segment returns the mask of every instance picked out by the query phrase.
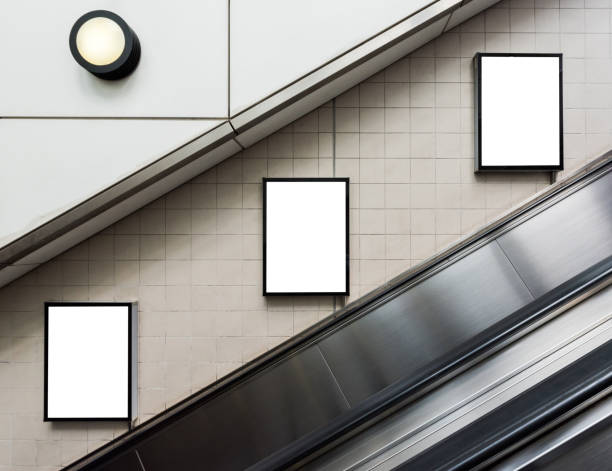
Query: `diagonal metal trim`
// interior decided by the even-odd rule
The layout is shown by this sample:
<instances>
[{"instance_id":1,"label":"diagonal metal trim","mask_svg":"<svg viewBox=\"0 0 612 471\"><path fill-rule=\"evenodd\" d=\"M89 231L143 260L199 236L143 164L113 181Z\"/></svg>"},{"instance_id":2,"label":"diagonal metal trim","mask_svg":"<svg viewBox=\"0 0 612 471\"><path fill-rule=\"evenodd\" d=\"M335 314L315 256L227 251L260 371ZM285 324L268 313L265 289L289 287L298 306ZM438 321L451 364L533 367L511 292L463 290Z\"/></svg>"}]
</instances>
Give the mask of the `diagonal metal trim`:
<instances>
[{"instance_id":1,"label":"diagonal metal trim","mask_svg":"<svg viewBox=\"0 0 612 471\"><path fill-rule=\"evenodd\" d=\"M394 29L435 5L442 0L435 0L414 11L409 15L382 29L363 40L355 45L340 53L318 66L305 73L283 86L260 99L250 104L245 106L238 110L233 115L230 111L230 118L233 118L241 114L246 112L276 95L283 92L289 88L336 62L343 60L346 56L357 51L372 42L378 40L380 36ZM464 2L460 0L449 0L456 4L452 9L460 8Z\"/></svg>"},{"instance_id":2,"label":"diagonal metal trim","mask_svg":"<svg viewBox=\"0 0 612 471\"><path fill-rule=\"evenodd\" d=\"M444 17L461 7L461 2L457 0L442 0L437 2L433 2L427 6L342 54L286 86L247 108L230 116L230 120L239 134L261 122L279 111L352 70Z\"/></svg>"},{"instance_id":3,"label":"diagonal metal trim","mask_svg":"<svg viewBox=\"0 0 612 471\"><path fill-rule=\"evenodd\" d=\"M226 121L128 176L111 186L8 244L0 248L0 264L12 264L57 238L110 208L199 158L233 138L235 134L229 123Z\"/></svg>"}]
</instances>

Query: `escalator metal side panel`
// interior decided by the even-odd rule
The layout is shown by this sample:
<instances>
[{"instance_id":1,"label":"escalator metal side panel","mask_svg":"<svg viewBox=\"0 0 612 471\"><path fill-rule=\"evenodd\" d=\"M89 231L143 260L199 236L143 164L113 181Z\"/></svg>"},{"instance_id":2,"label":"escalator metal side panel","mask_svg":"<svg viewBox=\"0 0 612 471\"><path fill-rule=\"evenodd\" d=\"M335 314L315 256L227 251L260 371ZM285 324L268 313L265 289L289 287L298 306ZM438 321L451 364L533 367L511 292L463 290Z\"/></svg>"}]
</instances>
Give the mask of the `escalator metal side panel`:
<instances>
[{"instance_id":1,"label":"escalator metal side panel","mask_svg":"<svg viewBox=\"0 0 612 471\"><path fill-rule=\"evenodd\" d=\"M498 242L516 269L536 298L602 259L612 254L612 171L580 190L498 238Z\"/></svg>"},{"instance_id":2,"label":"escalator metal side panel","mask_svg":"<svg viewBox=\"0 0 612 471\"><path fill-rule=\"evenodd\" d=\"M323 353L347 398L353 406L398 380L409 377L489 327L533 300L528 290L498 246L494 241L479 249L440 272L413 287L399 296L322 340L319 344Z\"/></svg>"},{"instance_id":3,"label":"escalator metal side panel","mask_svg":"<svg viewBox=\"0 0 612 471\"><path fill-rule=\"evenodd\" d=\"M446 437L490 410L557 371L597 346L612 338L612 286L608 286L585 300L567 308L557 317L446 383L307 464L304 469L332 471L339 469L385 469L393 466L384 466L393 457L406 460Z\"/></svg>"},{"instance_id":4,"label":"escalator metal side panel","mask_svg":"<svg viewBox=\"0 0 612 471\"><path fill-rule=\"evenodd\" d=\"M473 365L547 320L555 317L563 306L578 300L590 291L606 284L612 276L612 256L611 256L569 280L545 295L531 302L512 313L490 327L478 333L463 344L426 365L423 369L401 379L369 397L324 427L302 437L283 449L278 450L253 466L249 470L287 469L290 464L294 468L298 468L324 450L368 426L411 401L418 399L423 394ZM398 357L397 362L404 361Z\"/></svg>"},{"instance_id":5,"label":"escalator metal side panel","mask_svg":"<svg viewBox=\"0 0 612 471\"><path fill-rule=\"evenodd\" d=\"M207 469L224 470L243 469L308 432L327 423L348 409L347 403L332 376L317 347L313 346L274 366L264 374L260 375L207 403L183 418L166 427L137 447L146 471L159 471L171 469L201 469L204 464Z\"/></svg>"}]
</instances>

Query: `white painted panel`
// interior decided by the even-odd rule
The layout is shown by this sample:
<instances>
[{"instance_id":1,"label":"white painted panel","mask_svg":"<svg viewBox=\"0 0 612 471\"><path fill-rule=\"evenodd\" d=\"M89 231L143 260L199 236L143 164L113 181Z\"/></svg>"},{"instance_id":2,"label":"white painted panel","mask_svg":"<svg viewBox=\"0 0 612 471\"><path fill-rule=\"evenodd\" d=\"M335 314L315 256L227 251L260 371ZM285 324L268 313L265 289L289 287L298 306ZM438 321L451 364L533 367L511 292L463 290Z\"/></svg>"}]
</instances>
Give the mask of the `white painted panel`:
<instances>
[{"instance_id":1,"label":"white painted panel","mask_svg":"<svg viewBox=\"0 0 612 471\"><path fill-rule=\"evenodd\" d=\"M58 3L36 0L21 0L5 5L5 14L0 15L0 43L2 47L2 75L0 91L0 116L203 117L225 117L227 113L227 18L228 0L183 0L178 4L161 0L64 0ZM129 24L139 37L142 49L140 63L132 75L119 81L104 81L87 72L75 62L69 50L68 38L72 25L82 14L95 9L106 9L117 13Z\"/></svg>"},{"instance_id":2,"label":"white painted panel","mask_svg":"<svg viewBox=\"0 0 612 471\"><path fill-rule=\"evenodd\" d=\"M0 140L2 144L0 182L0 247L88 198L128 175L179 147L221 123L216 120L76 120L2 119L0 123Z\"/></svg>"},{"instance_id":3,"label":"white painted panel","mask_svg":"<svg viewBox=\"0 0 612 471\"><path fill-rule=\"evenodd\" d=\"M129 310L128 306L48 306L47 397L47 415L48 419L61 418L128 418Z\"/></svg>"},{"instance_id":4,"label":"white painted panel","mask_svg":"<svg viewBox=\"0 0 612 471\"><path fill-rule=\"evenodd\" d=\"M266 241L266 293L343 293L347 291L347 259L346 255L347 227L347 181L266 181Z\"/></svg>"},{"instance_id":5,"label":"white painted panel","mask_svg":"<svg viewBox=\"0 0 612 471\"><path fill-rule=\"evenodd\" d=\"M559 57L483 56L481 66L481 166L556 166L560 164L560 126Z\"/></svg>"},{"instance_id":6,"label":"white painted panel","mask_svg":"<svg viewBox=\"0 0 612 471\"><path fill-rule=\"evenodd\" d=\"M383 4L367 0L339 0L331 2L324 0L232 0L230 17L231 25L231 76L230 95L232 115L238 112L316 68L408 16L431 2L427 0L387 0Z\"/></svg>"}]
</instances>

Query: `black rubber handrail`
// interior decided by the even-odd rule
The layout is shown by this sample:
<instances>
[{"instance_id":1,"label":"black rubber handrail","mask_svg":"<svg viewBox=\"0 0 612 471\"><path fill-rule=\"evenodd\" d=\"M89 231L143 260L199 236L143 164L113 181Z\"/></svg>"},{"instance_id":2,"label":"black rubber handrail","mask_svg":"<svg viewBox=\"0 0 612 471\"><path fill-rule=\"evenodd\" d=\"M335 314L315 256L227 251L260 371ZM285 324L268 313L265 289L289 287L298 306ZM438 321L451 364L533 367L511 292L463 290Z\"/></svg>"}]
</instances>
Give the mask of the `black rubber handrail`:
<instances>
[{"instance_id":1,"label":"black rubber handrail","mask_svg":"<svg viewBox=\"0 0 612 471\"><path fill-rule=\"evenodd\" d=\"M518 442L532 435L608 388L612 385L612 339L578 360L457 432L396 468L405 471L431 469L442 471L456 471L470 469L486 462Z\"/></svg>"},{"instance_id":2,"label":"black rubber handrail","mask_svg":"<svg viewBox=\"0 0 612 471\"><path fill-rule=\"evenodd\" d=\"M416 282L464 255L488 237L565 191L597 173L603 174L612 168L612 150L587 165L573 176L557 184L527 203L421 265L397 277L373 292L348 305L344 308L228 375L180 402L66 467L67 470L85 469L109 460L145 440L163 427L178 420L200 406L249 379L324 336L344 323L361 315L373 305L383 303L391 299L405 286ZM332 441L347 430L369 420L371 416L396 404L417 391L470 361L493 345L520 329L514 323L504 333L493 338L491 329L502 327L497 324L474 338L480 346L467 356L458 357L456 351L445 357L446 365L423 373L418 381L408 388L404 384L394 383L341 417L342 423L334 423L334 431L326 427L306 436L256 464L252 469L266 469L286 466L306 456L316 448ZM607 260L608 265L597 264L589 274L584 274L590 281L587 287L581 274L530 304L512 315L502 322L517 322L519 316L525 317L525 323L531 323L528 314L538 310L540 319L552 308L548 295L556 291L556 300L564 288L568 298L590 287L598 270L597 280L609 275L611 261ZM540 301L547 305L539 306Z\"/></svg>"}]
</instances>

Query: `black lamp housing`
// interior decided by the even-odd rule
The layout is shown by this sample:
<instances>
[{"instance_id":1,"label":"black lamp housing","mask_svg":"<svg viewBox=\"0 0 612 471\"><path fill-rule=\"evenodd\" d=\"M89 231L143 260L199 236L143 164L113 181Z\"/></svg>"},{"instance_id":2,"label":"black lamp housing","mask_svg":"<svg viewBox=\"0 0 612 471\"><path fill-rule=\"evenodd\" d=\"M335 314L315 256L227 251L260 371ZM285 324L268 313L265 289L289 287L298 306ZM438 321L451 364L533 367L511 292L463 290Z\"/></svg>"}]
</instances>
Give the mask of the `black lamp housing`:
<instances>
[{"instance_id":1,"label":"black lamp housing","mask_svg":"<svg viewBox=\"0 0 612 471\"><path fill-rule=\"evenodd\" d=\"M82 16L74 23L69 36L69 44L72 55L79 65L94 75L105 80L117 80L125 77L131 73L136 67L139 61L141 52L140 43L136 34L122 18L115 13L105 10L95 10L87 13ZM116 23L121 29L123 33L125 42L124 48L121 54L116 60L109 64L103 65L96 65L89 62L81 55L77 47L77 34L84 23L91 19L100 17L107 18Z\"/></svg>"}]
</instances>

